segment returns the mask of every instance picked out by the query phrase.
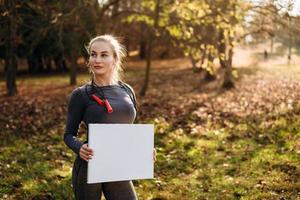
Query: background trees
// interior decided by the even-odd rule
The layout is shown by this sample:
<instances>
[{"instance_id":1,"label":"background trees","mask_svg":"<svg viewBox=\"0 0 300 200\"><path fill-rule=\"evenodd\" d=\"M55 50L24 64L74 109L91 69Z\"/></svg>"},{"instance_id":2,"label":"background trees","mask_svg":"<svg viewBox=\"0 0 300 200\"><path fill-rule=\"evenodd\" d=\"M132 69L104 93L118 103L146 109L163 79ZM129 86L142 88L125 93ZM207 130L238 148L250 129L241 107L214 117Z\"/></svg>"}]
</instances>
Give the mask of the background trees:
<instances>
[{"instance_id":1,"label":"background trees","mask_svg":"<svg viewBox=\"0 0 300 200\"><path fill-rule=\"evenodd\" d=\"M258 43L259 42L269 41L270 48L265 51L273 53L274 49L274 43L276 42L280 44L280 49L283 51L287 46L287 62L289 65L292 59L293 49L294 47L295 52L298 52L299 47L297 45L297 34L299 34L299 19L299 15L295 15L294 11L294 1L267 0L269 1L263 1L259 4L252 5L249 15L249 22L248 31L251 35L254 42Z\"/></svg>"},{"instance_id":2,"label":"background trees","mask_svg":"<svg viewBox=\"0 0 300 200\"><path fill-rule=\"evenodd\" d=\"M2 0L1 5L1 17L0 21L3 28L0 32L0 56L5 62L5 70L7 85L7 94L12 95L16 93L16 76L19 60L26 60L27 64L25 68L29 74L57 71L59 72L70 71L70 84L75 84L77 67L79 58L86 56L84 45L92 37L98 34L111 33L121 38L129 51L138 50L140 59L146 59L145 80L140 93L145 96L150 78L151 60L155 58L162 58L174 54L178 56L184 55L189 57L195 72L199 71L203 73L205 80L212 80L219 71L223 73L223 87L229 88L234 85L232 74L232 57L234 53L234 47L242 40L245 35L251 35L253 40L269 40L271 53L275 40L289 47L288 61L291 61L293 49L298 49L299 45L296 36L299 32L299 17L290 15L290 11L293 6L292 2L283 5L274 0L257 5L247 1L237 0L207 0L203 1L193 0L142 0L138 1L128 0L109 0L105 1L89 0L63 1L64 2L38 0L8 1Z\"/></svg>"}]
</instances>

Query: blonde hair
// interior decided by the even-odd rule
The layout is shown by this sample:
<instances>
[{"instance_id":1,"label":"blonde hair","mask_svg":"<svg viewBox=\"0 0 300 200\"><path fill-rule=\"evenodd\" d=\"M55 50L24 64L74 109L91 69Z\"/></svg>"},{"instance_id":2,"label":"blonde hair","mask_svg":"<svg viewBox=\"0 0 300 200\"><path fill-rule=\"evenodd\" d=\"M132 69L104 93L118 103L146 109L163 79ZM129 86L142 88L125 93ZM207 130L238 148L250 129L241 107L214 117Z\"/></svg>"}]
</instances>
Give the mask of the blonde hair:
<instances>
[{"instance_id":1,"label":"blonde hair","mask_svg":"<svg viewBox=\"0 0 300 200\"><path fill-rule=\"evenodd\" d=\"M90 49L93 43L100 41L107 42L111 47L115 61L115 67L111 77L114 84L121 80L121 76L123 71L122 64L123 64L123 60L126 56L126 50L124 46L119 42L117 38L111 35L105 34L107 35L102 35L92 38L86 48L87 51L90 56Z\"/></svg>"}]
</instances>

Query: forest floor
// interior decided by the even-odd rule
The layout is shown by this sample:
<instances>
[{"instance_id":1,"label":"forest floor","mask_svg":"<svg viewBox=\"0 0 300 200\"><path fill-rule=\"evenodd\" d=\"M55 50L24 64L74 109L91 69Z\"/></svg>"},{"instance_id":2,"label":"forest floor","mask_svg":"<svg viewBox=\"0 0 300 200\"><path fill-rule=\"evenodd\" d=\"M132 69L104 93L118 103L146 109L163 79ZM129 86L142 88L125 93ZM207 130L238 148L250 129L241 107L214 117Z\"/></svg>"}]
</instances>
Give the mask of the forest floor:
<instances>
[{"instance_id":1,"label":"forest floor","mask_svg":"<svg viewBox=\"0 0 300 200\"><path fill-rule=\"evenodd\" d=\"M155 123L155 144L157 151L157 161L155 165L155 179L134 181L139 199L146 200L225 199L269 199L292 200L300 198L300 65L287 65L280 58L270 56L269 61L262 61L262 54L241 48L237 53L234 62L235 88L228 90L220 90L221 74L214 81L206 82L202 80L201 75L193 72L188 60L183 58L153 61L149 89L146 97L137 96L139 104L139 117L137 123ZM5 97L5 83L0 81L0 199L33 199L37 200L64 199L73 199L71 187L71 171L74 154L63 144L63 136L68 95L75 87L68 85L68 74L36 77L19 77L18 82L18 95L14 97ZM134 61L127 63L125 79L135 90L137 94L143 83L144 61ZM89 75L83 74L78 76L78 86L89 80ZM84 127L79 132L84 133Z\"/></svg>"}]
</instances>

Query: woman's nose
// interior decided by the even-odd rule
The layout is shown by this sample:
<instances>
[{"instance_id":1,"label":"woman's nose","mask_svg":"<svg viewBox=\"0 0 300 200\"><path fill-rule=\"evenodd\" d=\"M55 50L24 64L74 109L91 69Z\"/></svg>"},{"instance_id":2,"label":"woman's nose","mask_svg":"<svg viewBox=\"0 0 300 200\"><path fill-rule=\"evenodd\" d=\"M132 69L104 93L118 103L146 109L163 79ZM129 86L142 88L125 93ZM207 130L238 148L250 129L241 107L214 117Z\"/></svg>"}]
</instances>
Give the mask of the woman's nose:
<instances>
[{"instance_id":1,"label":"woman's nose","mask_svg":"<svg viewBox=\"0 0 300 200\"><path fill-rule=\"evenodd\" d=\"M95 60L97 62L101 62L101 57L99 56L97 56Z\"/></svg>"}]
</instances>

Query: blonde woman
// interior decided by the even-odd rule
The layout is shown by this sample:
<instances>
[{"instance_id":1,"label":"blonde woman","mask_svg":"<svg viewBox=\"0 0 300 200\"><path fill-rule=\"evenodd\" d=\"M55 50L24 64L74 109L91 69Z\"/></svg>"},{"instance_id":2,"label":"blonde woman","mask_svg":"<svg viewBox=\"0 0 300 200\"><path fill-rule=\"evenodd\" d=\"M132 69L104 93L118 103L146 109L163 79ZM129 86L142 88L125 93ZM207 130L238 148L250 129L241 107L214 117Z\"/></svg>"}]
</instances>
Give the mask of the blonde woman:
<instances>
[{"instance_id":1,"label":"blonde woman","mask_svg":"<svg viewBox=\"0 0 300 200\"><path fill-rule=\"evenodd\" d=\"M72 185L76 200L101 200L102 192L107 200L136 200L137 198L133 185L131 181L124 181L101 183L91 184L87 184L87 161L93 157L93 150L87 146L87 142L83 143L76 139L79 125L82 120L86 126L90 123L125 123L129 124L134 122L136 116L135 99L134 92L130 86L120 81L120 75L122 59L125 55L123 46L111 35L103 35L93 38L90 42L87 48L89 55L88 65L93 77L91 82L75 89L71 95L68 106L67 122L64 136L64 140L67 146L73 150L78 155L73 165L72 178Z\"/></svg>"}]
</instances>

